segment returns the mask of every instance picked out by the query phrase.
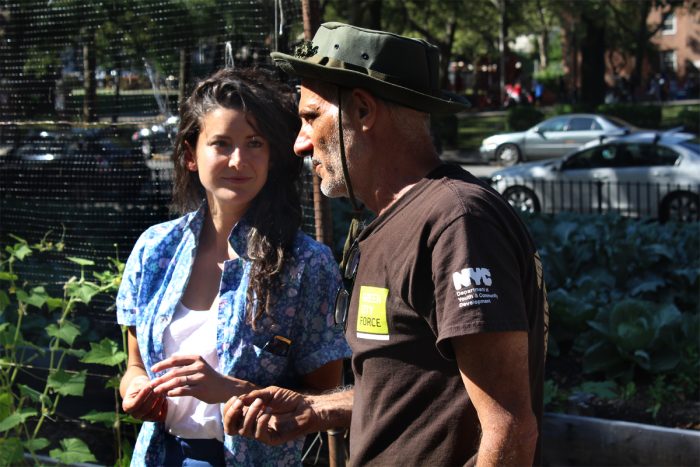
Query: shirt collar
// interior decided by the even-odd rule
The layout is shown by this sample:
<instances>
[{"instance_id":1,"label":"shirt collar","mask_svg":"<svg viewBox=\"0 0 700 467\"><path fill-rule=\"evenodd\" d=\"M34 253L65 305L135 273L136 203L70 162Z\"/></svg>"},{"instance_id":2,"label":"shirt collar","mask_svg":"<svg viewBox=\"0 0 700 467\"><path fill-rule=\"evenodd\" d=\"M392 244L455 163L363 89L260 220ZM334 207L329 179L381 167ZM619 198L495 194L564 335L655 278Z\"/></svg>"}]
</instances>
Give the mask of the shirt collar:
<instances>
[{"instance_id":1,"label":"shirt collar","mask_svg":"<svg viewBox=\"0 0 700 467\"><path fill-rule=\"evenodd\" d=\"M252 228L248 214L246 214L233 228L229 236L229 242L236 253L240 257L248 260L247 251L248 236ZM196 243L198 241L208 207L208 205L205 198L201 203L198 209L188 214L185 226L194 236Z\"/></svg>"}]
</instances>

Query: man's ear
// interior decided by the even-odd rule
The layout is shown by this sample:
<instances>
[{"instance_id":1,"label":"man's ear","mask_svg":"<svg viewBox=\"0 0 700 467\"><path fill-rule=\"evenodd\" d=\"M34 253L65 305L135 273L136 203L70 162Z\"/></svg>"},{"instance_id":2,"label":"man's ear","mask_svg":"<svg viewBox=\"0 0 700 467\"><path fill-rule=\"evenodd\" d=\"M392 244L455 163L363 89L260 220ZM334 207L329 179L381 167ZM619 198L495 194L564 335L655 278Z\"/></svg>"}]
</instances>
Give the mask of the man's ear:
<instances>
[{"instance_id":1,"label":"man's ear","mask_svg":"<svg viewBox=\"0 0 700 467\"><path fill-rule=\"evenodd\" d=\"M190 145L186 140L184 143L185 149L185 153L184 158L185 156L186 167L189 171L196 172L198 168L194 151Z\"/></svg>"},{"instance_id":2,"label":"man's ear","mask_svg":"<svg viewBox=\"0 0 700 467\"><path fill-rule=\"evenodd\" d=\"M363 130L369 130L374 126L377 117L378 103L377 99L370 93L362 89L353 89L352 93L353 101L353 113L358 118Z\"/></svg>"}]
</instances>

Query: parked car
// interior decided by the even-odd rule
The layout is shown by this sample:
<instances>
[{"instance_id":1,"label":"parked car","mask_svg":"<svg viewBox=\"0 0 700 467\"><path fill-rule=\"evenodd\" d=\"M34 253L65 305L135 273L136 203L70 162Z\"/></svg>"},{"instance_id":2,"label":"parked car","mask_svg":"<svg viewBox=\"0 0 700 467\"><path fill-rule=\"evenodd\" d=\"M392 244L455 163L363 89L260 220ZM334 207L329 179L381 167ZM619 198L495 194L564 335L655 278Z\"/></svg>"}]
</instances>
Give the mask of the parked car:
<instances>
[{"instance_id":1,"label":"parked car","mask_svg":"<svg viewBox=\"0 0 700 467\"><path fill-rule=\"evenodd\" d=\"M138 150L128 139L119 138L107 129L59 129L29 131L15 149L8 152L2 172L3 186L7 188L7 195L24 198L33 197L88 200L137 200L150 181L150 171Z\"/></svg>"},{"instance_id":2,"label":"parked car","mask_svg":"<svg viewBox=\"0 0 700 467\"><path fill-rule=\"evenodd\" d=\"M142 155L144 159L169 160L172 153L179 123L179 116L172 116L167 118L164 122L142 127L132 134L132 141L139 146Z\"/></svg>"},{"instance_id":3,"label":"parked car","mask_svg":"<svg viewBox=\"0 0 700 467\"><path fill-rule=\"evenodd\" d=\"M520 162L540 159L560 157L588 142L609 136L623 135L637 130L634 126L618 118L592 114L571 114L557 116L543 121L531 128L523 132L505 133L497 134L484 139L480 148L481 159L487 162L494 162L507 166Z\"/></svg>"},{"instance_id":4,"label":"parked car","mask_svg":"<svg viewBox=\"0 0 700 467\"><path fill-rule=\"evenodd\" d=\"M507 199L510 204L520 211L553 213L559 211L592 212L614 211L634 217L651 216L660 220L699 221L700 187L700 144L689 134L643 132L615 138L597 144L591 143L586 147L561 158L551 160L521 164L494 172L490 180L492 186Z\"/></svg>"}]
</instances>

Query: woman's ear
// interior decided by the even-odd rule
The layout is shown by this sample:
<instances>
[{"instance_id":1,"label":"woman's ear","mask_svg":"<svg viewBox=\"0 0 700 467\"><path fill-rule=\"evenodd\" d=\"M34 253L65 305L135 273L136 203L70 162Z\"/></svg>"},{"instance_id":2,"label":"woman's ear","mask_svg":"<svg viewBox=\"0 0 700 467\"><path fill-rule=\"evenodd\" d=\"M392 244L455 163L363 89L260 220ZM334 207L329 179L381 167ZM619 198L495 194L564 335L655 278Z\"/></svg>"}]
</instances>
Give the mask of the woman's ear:
<instances>
[{"instance_id":1,"label":"woman's ear","mask_svg":"<svg viewBox=\"0 0 700 467\"><path fill-rule=\"evenodd\" d=\"M189 171L196 172L198 168L197 167L196 157L194 151L190 145L187 141L184 142L185 148L185 156L184 154L186 166Z\"/></svg>"}]
</instances>

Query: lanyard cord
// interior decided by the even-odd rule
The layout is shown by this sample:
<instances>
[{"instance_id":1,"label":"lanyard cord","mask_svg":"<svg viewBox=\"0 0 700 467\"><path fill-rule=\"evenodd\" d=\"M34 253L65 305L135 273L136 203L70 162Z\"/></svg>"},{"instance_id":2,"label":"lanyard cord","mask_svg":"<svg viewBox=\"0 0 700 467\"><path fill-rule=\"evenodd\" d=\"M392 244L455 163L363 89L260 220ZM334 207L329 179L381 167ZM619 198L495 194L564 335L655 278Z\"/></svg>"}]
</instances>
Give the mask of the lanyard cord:
<instances>
[{"instance_id":1,"label":"lanyard cord","mask_svg":"<svg viewBox=\"0 0 700 467\"><path fill-rule=\"evenodd\" d=\"M341 271L344 271L352 245L354 244L362 229L360 216L362 211L358 204L354 195L347 165L344 142L344 138L342 120L342 91L340 86L337 87L338 93L338 123L339 143L341 164L343 172L344 181L349 198L353 209L352 218L344 246L341 264L340 263Z\"/></svg>"},{"instance_id":2,"label":"lanyard cord","mask_svg":"<svg viewBox=\"0 0 700 467\"><path fill-rule=\"evenodd\" d=\"M353 209L353 217L362 210L358 206L358 205L354 195L348 169L345 150L342 117L342 91L340 86L337 87L338 109L338 123L339 143L341 164L342 168L345 186Z\"/></svg>"}]
</instances>

